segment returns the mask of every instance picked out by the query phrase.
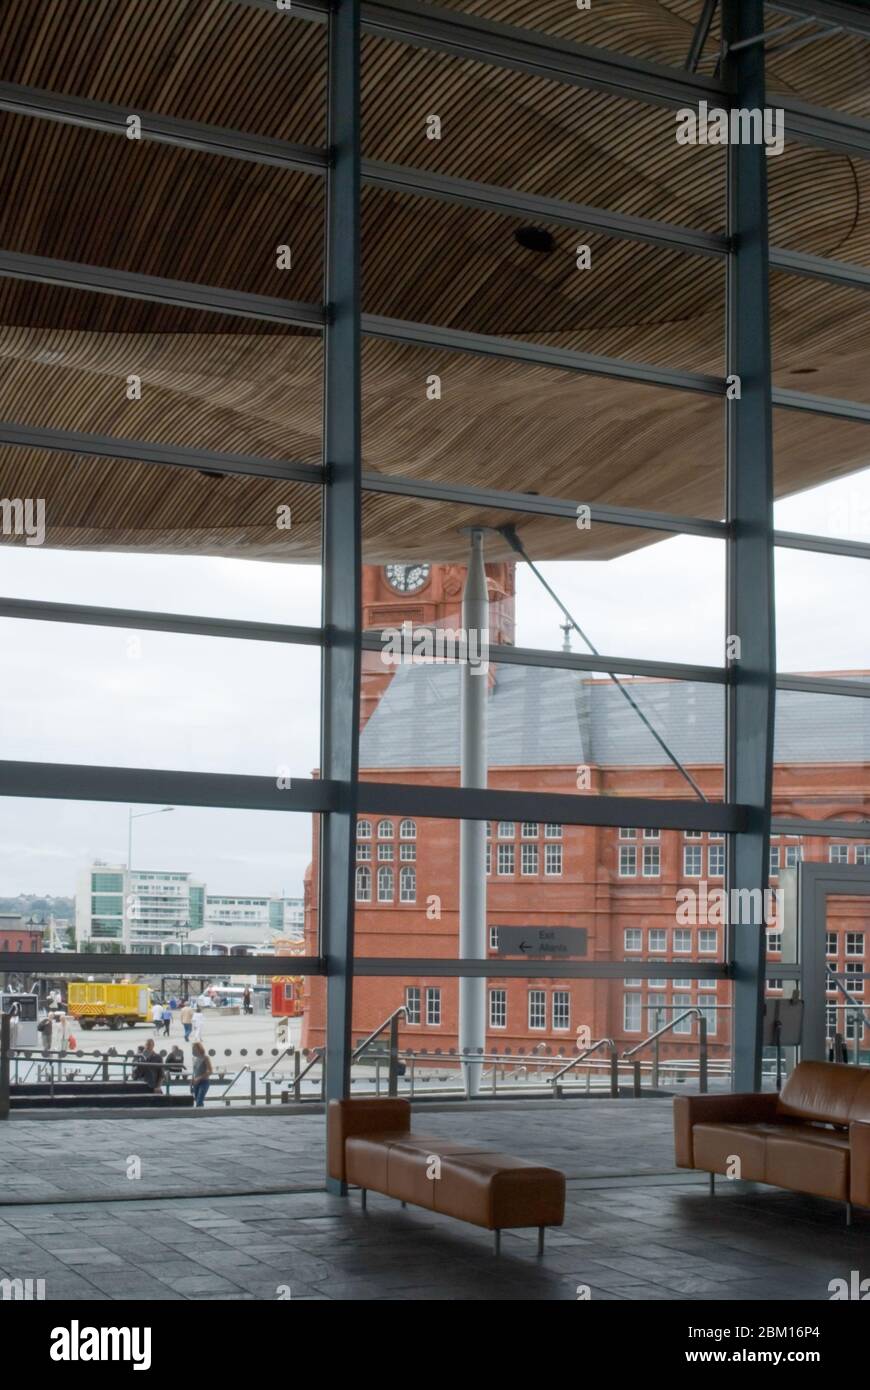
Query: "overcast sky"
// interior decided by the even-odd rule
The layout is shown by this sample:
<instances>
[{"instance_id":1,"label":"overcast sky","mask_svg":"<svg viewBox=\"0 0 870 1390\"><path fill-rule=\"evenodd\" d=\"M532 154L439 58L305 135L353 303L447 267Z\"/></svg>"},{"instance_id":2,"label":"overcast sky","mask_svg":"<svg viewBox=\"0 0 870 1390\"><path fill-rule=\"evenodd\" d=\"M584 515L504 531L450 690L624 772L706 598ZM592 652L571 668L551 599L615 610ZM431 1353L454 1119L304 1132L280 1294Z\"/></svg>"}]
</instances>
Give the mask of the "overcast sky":
<instances>
[{"instance_id":1,"label":"overcast sky","mask_svg":"<svg viewBox=\"0 0 870 1390\"><path fill-rule=\"evenodd\" d=\"M307 777L317 765L319 732L319 652L315 648L2 619L1 758ZM16 597L317 625L320 606L319 568L221 559L70 552L0 545L0 594ZM723 659L724 545L694 537L674 537L613 562L547 563L540 567L597 648L603 653L717 664ZM190 870L216 893L299 892L311 851L309 816L181 808L134 824L133 867ZM868 562L779 550L777 576L779 666L784 670L868 670ZM95 858L126 862L128 807L121 805L0 798L0 893L73 894L80 869ZM870 541L870 475L870 471L777 504L777 528ZM523 645L559 648L561 613L522 564L517 579L517 641Z\"/></svg>"}]
</instances>

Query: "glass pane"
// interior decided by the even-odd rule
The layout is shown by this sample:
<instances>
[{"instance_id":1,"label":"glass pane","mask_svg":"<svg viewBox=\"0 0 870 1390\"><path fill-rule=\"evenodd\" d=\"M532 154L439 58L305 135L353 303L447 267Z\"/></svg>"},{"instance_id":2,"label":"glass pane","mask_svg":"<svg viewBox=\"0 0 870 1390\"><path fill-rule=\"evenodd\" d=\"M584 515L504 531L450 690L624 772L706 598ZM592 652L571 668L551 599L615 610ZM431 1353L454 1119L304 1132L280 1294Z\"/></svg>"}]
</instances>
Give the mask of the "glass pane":
<instances>
[{"instance_id":1,"label":"glass pane","mask_svg":"<svg viewBox=\"0 0 870 1390\"><path fill-rule=\"evenodd\" d=\"M870 435L866 423L780 408L773 411L774 485L777 501L775 513L776 526L786 529L866 541L870 538L870 493L867 470L870 459ZM791 377L780 383L792 389L815 390L816 375Z\"/></svg>"},{"instance_id":2,"label":"glass pane","mask_svg":"<svg viewBox=\"0 0 870 1390\"><path fill-rule=\"evenodd\" d=\"M618 97L380 39L367 38L363 50L363 155L371 158L708 230L724 230L725 158L723 147L704 144L690 148L676 144L675 112ZM440 139L428 118L432 114L440 118Z\"/></svg>"},{"instance_id":3,"label":"glass pane","mask_svg":"<svg viewBox=\"0 0 870 1390\"><path fill-rule=\"evenodd\" d=\"M725 480L724 404L716 397L461 353L439 352L366 340L363 357L363 454L365 467L379 473L529 493L719 520L724 514Z\"/></svg>"},{"instance_id":4,"label":"glass pane","mask_svg":"<svg viewBox=\"0 0 870 1390\"><path fill-rule=\"evenodd\" d=\"M364 310L373 314L546 344L556 347L715 374L724 374L724 264L710 257L698 257L536 220L506 217L423 198L368 189L363 196ZM449 246L461 257L461 274L445 273L444 248ZM414 246L414 258L403 274L397 252L404 246ZM429 265L431 273L420 275L420 263Z\"/></svg>"},{"instance_id":5,"label":"glass pane","mask_svg":"<svg viewBox=\"0 0 870 1390\"><path fill-rule=\"evenodd\" d=\"M291 13L232 3L178 6L174 0L152 0L144 7L136 0L115 0L109 8L94 4L92 0L64 0L64 4L34 7L29 0L7 0L0 15L0 79L117 104L133 112L151 112L312 144L325 143L326 27L294 18Z\"/></svg>"},{"instance_id":6,"label":"glass pane","mask_svg":"<svg viewBox=\"0 0 870 1390\"><path fill-rule=\"evenodd\" d=\"M0 593L5 597L319 626L320 619L320 488L254 476L220 475L203 470L79 456L40 450L0 448L0 472L5 497L12 503L0 537Z\"/></svg>"},{"instance_id":7,"label":"glass pane","mask_svg":"<svg viewBox=\"0 0 870 1390\"><path fill-rule=\"evenodd\" d=\"M320 463L322 354L321 335L308 331L276 330L269 324L5 279L0 282L0 409L3 418L21 424L313 463Z\"/></svg>"},{"instance_id":8,"label":"glass pane","mask_svg":"<svg viewBox=\"0 0 870 1390\"><path fill-rule=\"evenodd\" d=\"M156 143L141 141L0 112L0 162L5 194L0 213L0 244L7 250L288 299L315 302L321 300L324 180L315 176ZM290 268L278 268L278 247L290 245ZM123 212L107 218L106 206L120 207L123 199Z\"/></svg>"},{"instance_id":9,"label":"glass pane","mask_svg":"<svg viewBox=\"0 0 870 1390\"><path fill-rule=\"evenodd\" d=\"M866 193L870 179L870 161L854 158L843 153L786 142L783 152L767 160L771 244L861 265L870 263L866 229ZM863 103L865 99L862 88L854 88L852 95ZM836 336L825 339L828 349ZM812 206L812 216L807 216L807 208ZM811 45L804 53L814 52Z\"/></svg>"},{"instance_id":10,"label":"glass pane","mask_svg":"<svg viewBox=\"0 0 870 1390\"><path fill-rule=\"evenodd\" d=\"M772 346L774 385L867 403L870 399L866 368L866 345L870 322L866 290L848 288L797 275L773 272L770 278Z\"/></svg>"},{"instance_id":11,"label":"glass pane","mask_svg":"<svg viewBox=\"0 0 870 1390\"><path fill-rule=\"evenodd\" d=\"M778 548L775 553L777 661L779 670L786 672L827 672L859 679L867 673L867 612L870 601L870 567L867 560L791 549Z\"/></svg>"},{"instance_id":12,"label":"glass pane","mask_svg":"<svg viewBox=\"0 0 870 1390\"><path fill-rule=\"evenodd\" d=\"M159 632L147 632L0 618L6 669L0 703L0 757L14 760L173 769L308 778L318 749L320 651L316 648Z\"/></svg>"},{"instance_id":13,"label":"glass pane","mask_svg":"<svg viewBox=\"0 0 870 1390\"><path fill-rule=\"evenodd\" d=\"M777 695L774 779L774 816L813 820L842 819L864 819L870 812L870 699L778 691Z\"/></svg>"}]
</instances>

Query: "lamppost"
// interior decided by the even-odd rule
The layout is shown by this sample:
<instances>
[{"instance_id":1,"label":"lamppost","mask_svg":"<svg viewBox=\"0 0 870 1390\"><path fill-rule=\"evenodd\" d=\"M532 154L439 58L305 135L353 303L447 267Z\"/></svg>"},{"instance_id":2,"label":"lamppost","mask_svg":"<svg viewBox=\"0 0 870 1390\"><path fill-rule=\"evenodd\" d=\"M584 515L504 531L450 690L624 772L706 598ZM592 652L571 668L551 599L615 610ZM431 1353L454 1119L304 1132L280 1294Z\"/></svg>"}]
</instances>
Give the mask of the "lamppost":
<instances>
[{"instance_id":1,"label":"lamppost","mask_svg":"<svg viewBox=\"0 0 870 1390\"><path fill-rule=\"evenodd\" d=\"M157 814L161 814L173 811L174 807L169 806L155 810L146 812L136 813L132 812L132 807L128 807L128 847L127 868L128 874L132 868L132 826L135 819Z\"/></svg>"}]
</instances>

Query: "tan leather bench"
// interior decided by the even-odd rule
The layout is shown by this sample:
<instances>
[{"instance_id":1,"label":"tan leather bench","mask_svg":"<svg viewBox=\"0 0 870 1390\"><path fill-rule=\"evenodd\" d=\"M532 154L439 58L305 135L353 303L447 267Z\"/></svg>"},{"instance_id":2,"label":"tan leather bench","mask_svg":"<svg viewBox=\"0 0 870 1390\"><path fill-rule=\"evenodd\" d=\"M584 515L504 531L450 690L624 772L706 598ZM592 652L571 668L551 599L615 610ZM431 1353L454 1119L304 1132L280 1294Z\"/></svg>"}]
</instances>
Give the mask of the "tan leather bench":
<instances>
[{"instance_id":1,"label":"tan leather bench","mask_svg":"<svg viewBox=\"0 0 870 1390\"><path fill-rule=\"evenodd\" d=\"M564 1173L479 1147L410 1132L411 1108L406 1100L357 1098L330 1102L328 1116L328 1155L330 1176L361 1188L364 1208L368 1189L495 1231L495 1253L500 1251L500 1233L503 1228L538 1227L538 1253L543 1253L545 1228L564 1222L565 1180Z\"/></svg>"},{"instance_id":2,"label":"tan leather bench","mask_svg":"<svg viewBox=\"0 0 870 1390\"><path fill-rule=\"evenodd\" d=\"M730 1172L735 1157L740 1159L739 1178L845 1202L847 1223L851 1221L851 1206L870 1207L870 1068L810 1061L798 1063L781 1092L679 1097L674 1102L676 1166L710 1172L712 1192L716 1175Z\"/></svg>"}]
</instances>

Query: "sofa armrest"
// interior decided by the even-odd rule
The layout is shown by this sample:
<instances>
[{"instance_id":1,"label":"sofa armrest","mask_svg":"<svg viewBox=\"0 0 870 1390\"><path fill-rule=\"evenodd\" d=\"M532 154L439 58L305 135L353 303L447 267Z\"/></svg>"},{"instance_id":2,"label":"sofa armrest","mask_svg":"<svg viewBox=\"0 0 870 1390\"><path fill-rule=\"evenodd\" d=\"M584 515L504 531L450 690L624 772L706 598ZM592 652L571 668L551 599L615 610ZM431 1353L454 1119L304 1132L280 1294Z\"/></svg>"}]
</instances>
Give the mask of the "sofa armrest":
<instances>
[{"instance_id":1,"label":"sofa armrest","mask_svg":"<svg viewBox=\"0 0 870 1390\"><path fill-rule=\"evenodd\" d=\"M328 1164L330 1176L341 1181L346 1180L345 1157L345 1142L348 1137L368 1134L409 1132L412 1108L407 1100L397 1099L356 1098L330 1101L328 1111Z\"/></svg>"},{"instance_id":2,"label":"sofa armrest","mask_svg":"<svg viewBox=\"0 0 870 1390\"><path fill-rule=\"evenodd\" d=\"M719 1095L681 1096L674 1099L674 1129L676 1166L694 1168L692 1131L696 1123L746 1123L769 1122L775 1120L779 1093L742 1093Z\"/></svg>"},{"instance_id":3,"label":"sofa armrest","mask_svg":"<svg viewBox=\"0 0 870 1390\"><path fill-rule=\"evenodd\" d=\"M854 1204L865 1207L870 1207L870 1122L853 1121L849 1127L850 1157L850 1199Z\"/></svg>"}]
</instances>

